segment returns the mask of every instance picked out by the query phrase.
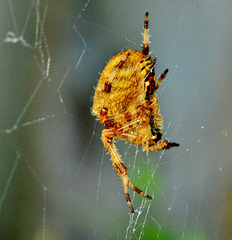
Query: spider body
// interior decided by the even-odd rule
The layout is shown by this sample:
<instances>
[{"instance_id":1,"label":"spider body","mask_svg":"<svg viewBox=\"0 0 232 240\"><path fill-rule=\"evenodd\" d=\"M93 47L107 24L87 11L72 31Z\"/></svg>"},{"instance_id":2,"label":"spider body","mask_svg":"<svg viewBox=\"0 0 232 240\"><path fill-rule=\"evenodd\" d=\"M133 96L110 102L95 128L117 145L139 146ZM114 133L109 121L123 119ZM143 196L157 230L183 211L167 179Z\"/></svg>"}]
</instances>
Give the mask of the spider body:
<instances>
[{"instance_id":1,"label":"spider body","mask_svg":"<svg viewBox=\"0 0 232 240\"><path fill-rule=\"evenodd\" d=\"M120 53L113 57L106 66L100 78L96 89L94 98L93 111L95 115L99 118L101 111L103 108L107 109L107 116L111 117L126 113L135 111L136 107L140 104L145 100L145 93L144 89L145 77L147 73L147 70L141 71L144 66L144 62L147 57L148 56L138 51L132 50L127 50ZM124 58L126 60L121 63L120 62Z\"/></svg>"},{"instance_id":2,"label":"spider body","mask_svg":"<svg viewBox=\"0 0 232 240\"><path fill-rule=\"evenodd\" d=\"M116 149L113 139L121 139L129 141L137 146L142 145L144 151L148 152L163 149L167 149L176 146L180 144L168 142L167 140L161 140L162 136L162 118L159 112L158 99L156 95L156 91L168 71L166 69L156 82L154 65L157 59L149 57L148 34L148 13L145 14L143 51L129 50L123 51L114 56L108 63L102 73L95 91L93 106L92 111L98 117L100 121L105 127L102 133L102 140L104 145L111 155L112 161L115 169L122 180L127 201L131 211L134 212L128 192L128 186L141 195L151 200L151 198L133 185L130 181L127 175L127 169L124 165Z\"/></svg>"}]
</instances>

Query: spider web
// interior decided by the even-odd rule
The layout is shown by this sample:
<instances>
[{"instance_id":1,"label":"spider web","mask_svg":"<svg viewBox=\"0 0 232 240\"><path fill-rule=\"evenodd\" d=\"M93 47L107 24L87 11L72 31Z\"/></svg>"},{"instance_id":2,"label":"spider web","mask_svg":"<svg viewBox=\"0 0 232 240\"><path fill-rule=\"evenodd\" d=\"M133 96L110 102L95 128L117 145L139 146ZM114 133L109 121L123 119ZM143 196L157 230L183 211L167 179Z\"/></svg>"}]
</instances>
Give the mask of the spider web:
<instances>
[{"instance_id":1,"label":"spider web","mask_svg":"<svg viewBox=\"0 0 232 240\"><path fill-rule=\"evenodd\" d=\"M107 1L85 0L81 1L11 0L0 1L1 20L0 36L1 114L0 130L1 136L0 155L0 239L180 239L231 239L232 213L230 205L232 196L231 175L231 116L232 59L231 48L232 36L230 31L232 16L232 2L225 0L219 1L191 1L187 0L163 1ZM140 147L136 147L124 141L117 141L116 145L128 170L128 175L133 183L154 198L150 201L130 191L135 214L130 213L120 181L100 140L102 127L91 114L92 99L99 75L108 60L119 51L127 49L141 50L143 19L146 11L150 13L151 55L157 58L156 72L157 76L169 67L169 72L158 92L161 113L164 120L163 128L164 138L180 143L180 147L166 151L144 153Z\"/></svg>"}]
</instances>

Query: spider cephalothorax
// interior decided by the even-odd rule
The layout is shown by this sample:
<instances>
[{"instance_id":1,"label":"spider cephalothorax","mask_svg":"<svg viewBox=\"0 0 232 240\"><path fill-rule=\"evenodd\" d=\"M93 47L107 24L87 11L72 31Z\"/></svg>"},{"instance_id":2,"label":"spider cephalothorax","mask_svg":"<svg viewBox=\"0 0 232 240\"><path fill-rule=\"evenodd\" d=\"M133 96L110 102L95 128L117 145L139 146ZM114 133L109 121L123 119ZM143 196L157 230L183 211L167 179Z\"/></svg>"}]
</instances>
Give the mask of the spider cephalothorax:
<instances>
[{"instance_id":1,"label":"spider cephalothorax","mask_svg":"<svg viewBox=\"0 0 232 240\"><path fill-rule=\"evenodd\" d=\"M114 144L114 138L126 140L138 146L143 145L143 150L147 152L179 146L179 144L169 142L166 140L161 140L162 136L162 117L159 113L158 99L155 93L168 71L166 69L157 81L156 79L155 72L155 65L156 59L149 56L148 23L148 13L145 13L144 38L142 52L134 50L128 50L120 52L109 61L102 73L95 92L92 112L98 117L100 121L105 127L102 133L102 140L104 145L111 155L114 167L123 182L123 186L127 201L131 211L134 212L128 192L128 186L138 193L151 200L151 197L142 192L131 183L127 175L127 169L124 165L118 153Z\"/></svg>"}]
</instances>

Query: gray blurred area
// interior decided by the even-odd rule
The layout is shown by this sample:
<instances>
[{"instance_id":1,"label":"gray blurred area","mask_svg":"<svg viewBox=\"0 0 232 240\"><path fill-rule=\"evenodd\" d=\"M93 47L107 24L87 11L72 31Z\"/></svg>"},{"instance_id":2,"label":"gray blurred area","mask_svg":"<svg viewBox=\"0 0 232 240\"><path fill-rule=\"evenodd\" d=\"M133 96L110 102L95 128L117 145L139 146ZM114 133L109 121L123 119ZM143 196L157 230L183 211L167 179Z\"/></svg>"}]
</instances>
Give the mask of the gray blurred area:
<instances>
[{"instance_id":1,"label":"gray blurred area","mask_svg":"<svg viewBox=\"0 0 232 240\"><path fill-rule=\"evenodd\" d=\"M0 161L0 239L40 239L44 240L63 239L198 239L232 239L232 212L231 208L232 194L232 130L231 126L232 112L232 33L231 29L232 15L232 2L227 0L197 1L182 0L178 1L137 1L98 1L94 0L76 1L2 0L0 4ZM164 138L180 143L180 147L166 151L146 153L124 141L118 141L116 145L128 170L128 174L137 187L145 190L154 198L149 201L130 191L135 211L134 216L130 213L124 194L121 181L113 169L109 154L105 152L101 139L101 132L103 128L91 113L94 90L101 72L109 59L120 51L128 49L141 50L144 13L149 11L150 46L151 56L157 58L156 74L160 74L168 67L169 72L157 93L164 122L163 126Z\"/></svg>"}]
</instances>

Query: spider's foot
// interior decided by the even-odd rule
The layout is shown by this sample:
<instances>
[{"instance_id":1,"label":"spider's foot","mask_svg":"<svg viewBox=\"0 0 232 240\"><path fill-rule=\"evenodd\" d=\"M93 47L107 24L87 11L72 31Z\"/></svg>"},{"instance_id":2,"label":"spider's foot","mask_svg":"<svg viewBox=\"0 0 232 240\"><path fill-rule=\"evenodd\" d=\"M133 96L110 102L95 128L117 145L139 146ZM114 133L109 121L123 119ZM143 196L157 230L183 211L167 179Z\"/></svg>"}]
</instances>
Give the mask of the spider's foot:
<instances>
[{"instance_id":1,"label":"spider's foot","mask_svg":"<svg viewBox=\"0 0 232 240\"><path fill-rule=\"evenodd\" d=\"M179 143L171 142L167 142L167 147L166 145L165 149L169 149L173 147L179 147L180 144Z\"/></svg>"},{"instance_id":2,"label":"spider's foot","mask_svg":"<svg viewBox=\"0 0 232 240\"><path fill-rule=\"evenodd\" d=\"M126 196L127 202L129 206L131 212L134 213L134 210L132 205L131 202L130 198L128 193L126 193Z\"/></svg>"},{"instance_id":3,"label":"spider's foot","mask_svg":"<svg viewBox=\"0 0 232 240\"><path fill-rule=\"evenodd\" d=\"M124 182L124 191L126 196L127 202L131 212L134 213L134 211L133 206L132 206L130 197L128 191L128 186L136 192L142 196L150 200L152 199L149 195L145 194L145 193L134 186L129 180L127 176L126 176L123 182Z\"/></svg>"},{"instance_id":4,"label":"spider's foot","mask_svg":"<svg viewBox=\"0 0 232 240\"><path fill-rule=\"evenodd\" d=\"M144 197L150 200L152 200L152 197L148 195L144 194Z\"/></svg>"},{"instance_id":5,"label":"spider's foot","mask_svg":"<svg viewBox=\"0 0 232 240\"><path fill-rule=\"evenodd\" d=\"M143 192L143 191L140 190L136 187L130 182L129 181L129 185L128 183L129 187L142 196L150 200L153 198L151 197Z\"/></svg>"}]
</instances>

